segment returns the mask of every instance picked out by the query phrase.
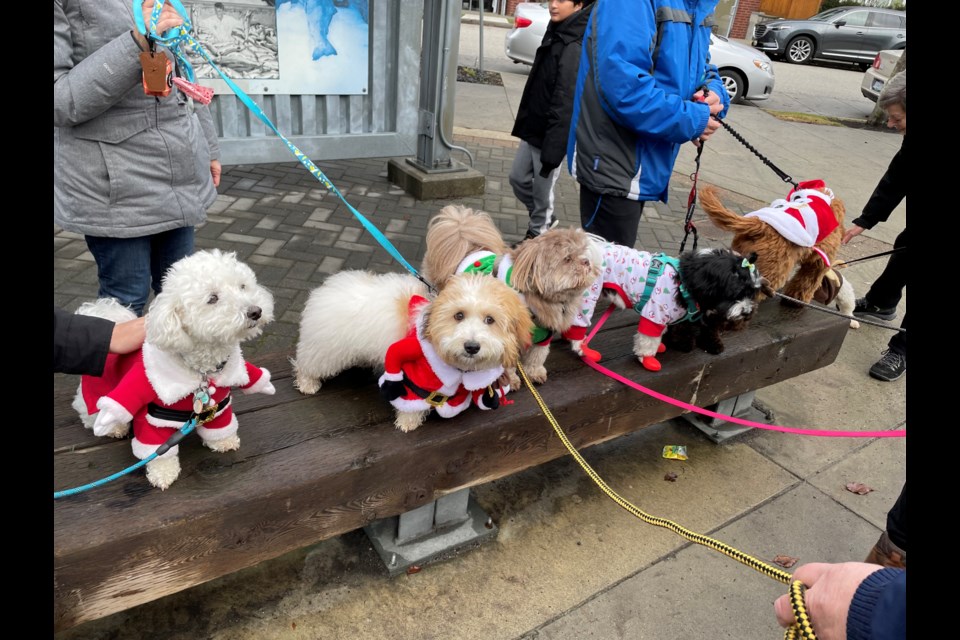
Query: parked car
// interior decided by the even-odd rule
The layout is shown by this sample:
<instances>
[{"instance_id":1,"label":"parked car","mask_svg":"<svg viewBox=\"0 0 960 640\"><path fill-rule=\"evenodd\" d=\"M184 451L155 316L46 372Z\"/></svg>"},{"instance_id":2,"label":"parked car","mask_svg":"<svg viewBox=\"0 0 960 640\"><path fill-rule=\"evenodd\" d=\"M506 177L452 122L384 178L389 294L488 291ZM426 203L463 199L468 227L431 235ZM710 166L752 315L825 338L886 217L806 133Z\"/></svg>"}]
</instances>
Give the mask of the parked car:
<instances>
[{"instance_id":1,"label":"parked car","mask_svg":"<svg viewBox=\"0 0 960 640\"><path fill-rule=\"evenodd\" d=\"M710 45L710 59L717 67L731 101L738 104L746 100L762 100L770 97L774 88L775 80L772 62L767 55L753 48L718 35L712 34Z\"/></svg>"},{"instance_id":2,"label":"parked car","mask_svg":"<svg viewBox=\"0 0 960 640\"><path fill-rule=\"evenodd\" d=\"M710 47L711 61L717 66L732 102L769 98L774 86L774 76L772 64L767 55L752 48L717 35L712 35ZM505 37L505 55L515 62L532 65L536 51L541 43L550 19L547 3L523 2L516 6L514 26Z\"/></svg>"},{"instance_id":3,"label":"parked car","mask_svg":"<svg viewBox=\"0 0 960 640\"><path fill-rule=\"evenodd\" d=\"M893 70L903 54L903 50L885 50L879 52L875 58L873 65L865 71L861 85L861 92L863 96L875 102L878 100L879 94L885 83L893 73Z\"/></svg>"},{"instance_id":4,"label":"parked car","mask_svg":"<svg viewBox=\"0 0 960 640\"><path fill-rule=\"evenodd\" d=\"M517 4L514 13L514 26L507 34L504 43L506 56L514 62L532 65L536 51L540 45L550 20L548 2L522 2Z\"/></svg>"},{"instance_id":5,"label":"parked car","mask_svg":"<svg viewBox=\"0 0 960 640\"><path fill-rule=\"evenodd\" d=\"M904 49L906 45L906 13L901 11L862 6L845 6L827 10L805 20L787 20L781 19L759 24L755 27L753 46L775 58L782 58L789 62L803 64L819 59L857 63L865 69L871 64L879 51Z\"/></svg>"}]
</instances>

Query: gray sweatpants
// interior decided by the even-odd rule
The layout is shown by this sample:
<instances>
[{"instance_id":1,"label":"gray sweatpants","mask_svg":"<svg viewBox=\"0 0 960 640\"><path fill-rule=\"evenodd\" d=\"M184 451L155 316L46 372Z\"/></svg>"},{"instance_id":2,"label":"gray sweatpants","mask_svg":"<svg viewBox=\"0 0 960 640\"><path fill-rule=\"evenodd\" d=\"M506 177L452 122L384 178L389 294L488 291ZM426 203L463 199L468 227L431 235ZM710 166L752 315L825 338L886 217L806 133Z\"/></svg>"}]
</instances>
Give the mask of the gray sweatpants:
<instances>
[{"instance_id":1,"label":"gray sweatpants","mask_svg":"<svg viewBox=\"0 0 960 640\"><path fill-rule=\"evenodd\" d=\"M560 174L562 166L555 168L547 179L539 175L541 167L540 150L524 141L521 140L509 176L509 180L516 198L528 209L529 217L527 236L536 236L549 229L553 222L554 202L553 188Z\"/></svg>"}]
</instances>

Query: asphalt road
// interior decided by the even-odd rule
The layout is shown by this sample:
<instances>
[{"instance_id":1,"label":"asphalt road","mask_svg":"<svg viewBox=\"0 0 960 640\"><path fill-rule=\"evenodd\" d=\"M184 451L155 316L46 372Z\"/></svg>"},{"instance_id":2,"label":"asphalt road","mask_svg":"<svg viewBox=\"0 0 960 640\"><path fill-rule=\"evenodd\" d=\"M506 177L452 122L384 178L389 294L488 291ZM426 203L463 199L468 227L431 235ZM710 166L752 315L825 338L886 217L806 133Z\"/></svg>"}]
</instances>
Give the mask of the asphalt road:
<instances>
[{"instance_id":1,"label":"asphalt road","mask_svg":"<svg viewBox=\"0 0 960 640\"><path fill-rule=\"evenodd\" d=\"M767 99L746 103L759 108L775 111L796 112L835 118L865 120L873 110L874 103L861 95L860 89L863 73L856 65L850 65L818 62L810 65L796 65L774 60L773 64L776 83L772 95ZM485 25L482 30L483 70L525 76L529 75L529 66L522 64L516 64L504 55L504 40L509 30L498 26ZM479 25L463 23L460 29L458 65L480 67L481 29Z\"/></svg>"}]
</instances>

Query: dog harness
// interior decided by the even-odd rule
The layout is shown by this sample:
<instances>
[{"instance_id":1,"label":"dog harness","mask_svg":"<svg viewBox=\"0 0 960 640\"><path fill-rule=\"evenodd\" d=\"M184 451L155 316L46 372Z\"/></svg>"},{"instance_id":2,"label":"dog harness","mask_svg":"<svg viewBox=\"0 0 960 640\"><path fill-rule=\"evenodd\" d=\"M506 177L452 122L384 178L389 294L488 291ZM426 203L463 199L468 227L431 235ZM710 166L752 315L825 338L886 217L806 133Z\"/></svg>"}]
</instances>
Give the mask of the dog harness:
<instances>
[{"instance_id":1,"label":"dog harness","mask_svg":"<svg viewBox=\"0 0 960 640\"><path fill-rule=\"evenodd\" d=\"M687 307L687 311L685 316L669 323L673 324L685 321L692 321L698 318L700 313L699 307L687 290L685 286L679 278L680 271L678 259L659 252L652 259L645 283L645 287L640 299L632 307L638 313L642 313L643 308L649 300L653 293L657 282L663 270L664 264L669 264L678 275L677 279L679 283L678 291Z\"/></svg>"},{"instance_id":2,"label":"dog harness","mask_svg":"<svg viewBox=\"0 0 960 640\"><path fill-rule=\"evenodd\" d=\"M513 264L511 255L504 255L494 275L494 268L497 256L492 251L480 250L465 257L458 267L457 271L463 273L481 273L495 276L514 290L511 284ZM553 335L552 331L537 324L534 315L534 326L531 332L533 345L542 346L549 345ZM524 299L523 293L517 292L523 301Z\"/></svg>"}]
</instances>

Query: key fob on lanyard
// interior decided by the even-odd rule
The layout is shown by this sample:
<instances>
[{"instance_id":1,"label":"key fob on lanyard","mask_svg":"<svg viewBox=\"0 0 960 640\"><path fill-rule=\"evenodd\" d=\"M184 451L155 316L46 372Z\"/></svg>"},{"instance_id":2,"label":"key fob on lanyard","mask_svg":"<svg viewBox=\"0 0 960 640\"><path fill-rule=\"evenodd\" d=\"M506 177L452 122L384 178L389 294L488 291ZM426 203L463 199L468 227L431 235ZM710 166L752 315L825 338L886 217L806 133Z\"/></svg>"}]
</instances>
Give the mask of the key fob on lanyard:
<instances>
[{"instance_id":1,"label":"key fob on lanyard","mask_svg":"<svg viewBox=\"0 0 960 640\"><path fill-rule=\"evenodd\" d=\"M142 79L145 94L164 98L170 94L173 83L173 68L172 63L163 52L150 51L139 53L141 65L143 70ZM151 40L151 50L154 44Z\"/></svg>"}]
</instances>

